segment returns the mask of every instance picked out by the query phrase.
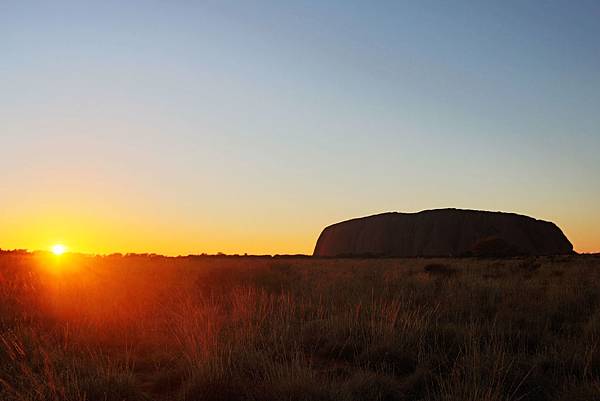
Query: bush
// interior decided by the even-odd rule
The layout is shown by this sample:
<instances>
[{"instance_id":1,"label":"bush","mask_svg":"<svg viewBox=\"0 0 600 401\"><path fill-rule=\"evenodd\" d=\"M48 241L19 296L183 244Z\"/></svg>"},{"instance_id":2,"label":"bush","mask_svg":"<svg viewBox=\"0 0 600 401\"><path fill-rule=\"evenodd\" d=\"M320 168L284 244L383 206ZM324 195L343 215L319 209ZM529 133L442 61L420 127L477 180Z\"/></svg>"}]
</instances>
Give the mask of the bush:
<instances>
[{"instance_id":1,"label":"bush","mask_svg":"<svg viewBox=\"0 0 600 401\"><path fill-rule=\"evenodd\" d=\"M495 236L484 238L474 243L470 251L470 255L478 257L512 257L522 255L524 252L519 251L515 246L509 243L505 239Z\"/></svg>"},{"instance_id":2,"label":"bush","mask_svg":"<svg viewBox=\"0 0 600 401\"><path fill-rule=\"evenodd\" d=\"M432 275L441 275L448 276L457 273L457 270L447 265L443 264L434 263L432 264L428 264L424 267L424 271Z\"/></svg>"}]
</instances>

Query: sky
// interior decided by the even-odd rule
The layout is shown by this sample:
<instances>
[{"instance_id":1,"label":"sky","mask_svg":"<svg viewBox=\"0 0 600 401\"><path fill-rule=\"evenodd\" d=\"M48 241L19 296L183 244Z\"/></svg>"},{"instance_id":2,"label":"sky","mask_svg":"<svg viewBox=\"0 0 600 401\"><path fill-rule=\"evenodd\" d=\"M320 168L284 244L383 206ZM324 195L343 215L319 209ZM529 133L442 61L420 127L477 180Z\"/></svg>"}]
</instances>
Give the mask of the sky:
<instances>
[{"instance_id":1,"label":"sky","mask_svg":"<svg viewBox=\"0 0 600 401\"><path fill-rule=\"evenodd\" d=\"M133 1L54 1L0 0L0 248L44 249L61 242L72 250L91 253L153 252L171 255L198 253L311 253L322 227L345 219L389 211L411 212L434 208L449 207L517 212L557 223L580 252L600 252L600 3L596 1L417 1Z\"/></svg>"}]
</instances>

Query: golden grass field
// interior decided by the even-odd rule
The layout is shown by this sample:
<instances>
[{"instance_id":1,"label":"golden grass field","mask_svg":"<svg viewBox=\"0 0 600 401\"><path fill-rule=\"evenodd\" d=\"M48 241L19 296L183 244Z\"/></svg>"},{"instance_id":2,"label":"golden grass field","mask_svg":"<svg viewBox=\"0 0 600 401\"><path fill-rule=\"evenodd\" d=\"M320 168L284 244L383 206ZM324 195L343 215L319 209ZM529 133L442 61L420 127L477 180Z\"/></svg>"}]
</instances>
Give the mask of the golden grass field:
<instances>
[{"instance_id":1,"label":"golden grass field","mask_svg":"<svg viewBox=\"0 0 600 401\"><path fill-rule=\"evenodd\" d=\"M546 401L600 401L600 256L574 256L502 259L332 259L298 258L112 256L102 257L5 252L0 255L0 400L98 400L109 401L134 400L348 400Z\"/></svg>"}]
</instances>

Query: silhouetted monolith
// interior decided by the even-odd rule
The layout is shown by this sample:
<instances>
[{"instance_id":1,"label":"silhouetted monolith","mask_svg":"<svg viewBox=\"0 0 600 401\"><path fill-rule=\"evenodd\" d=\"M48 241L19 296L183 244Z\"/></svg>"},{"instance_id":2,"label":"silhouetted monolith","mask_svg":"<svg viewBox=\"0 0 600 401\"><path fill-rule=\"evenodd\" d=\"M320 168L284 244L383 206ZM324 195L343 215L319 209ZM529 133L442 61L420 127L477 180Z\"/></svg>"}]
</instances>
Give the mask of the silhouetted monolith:
<instances>
[{"instance_id":1,"label":"silhouetted monolith","mask_svg":"<svg viewBox=\"0 0 600 401\"><path fill-rule=\"evenodd\" d=\"M553 223L511 213L454 209L437 209L413 213L404 213L392 212L354 219L334 224L325 228L319 237L314 252L315 256L334 257L338 256L407 257L491 256L542 255L573 254L573 246L559 228Z\"/></svg>"}]
</instances>

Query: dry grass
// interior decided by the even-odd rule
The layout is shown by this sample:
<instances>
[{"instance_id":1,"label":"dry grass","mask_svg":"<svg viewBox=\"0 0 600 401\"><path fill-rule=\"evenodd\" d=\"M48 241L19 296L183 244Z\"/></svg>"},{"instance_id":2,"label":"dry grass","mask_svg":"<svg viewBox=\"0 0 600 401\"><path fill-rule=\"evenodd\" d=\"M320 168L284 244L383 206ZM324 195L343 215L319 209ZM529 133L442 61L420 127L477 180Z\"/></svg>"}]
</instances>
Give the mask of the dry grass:
<instances>
[{"instance_id":1,"label":"dry grass","mask_svg":"<svg viewBox=\"0 0 600 401\"><path fill-rule=\"evenodd\" d=\"M339 260L327 259L107 257L49 257L48 255L0 254L0 399L8 401L112 400L404 400L489 401L600 400L600 258L588 256L494 260L463 259L433 260L409 259Z\"/></svg>"}]
</instances>

